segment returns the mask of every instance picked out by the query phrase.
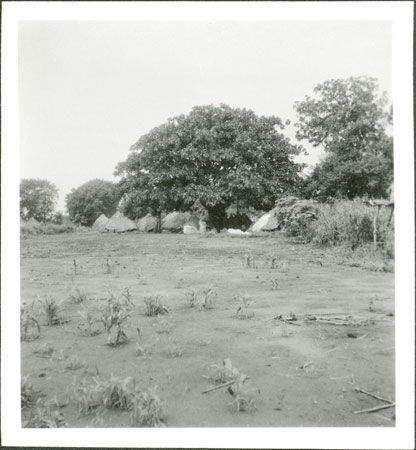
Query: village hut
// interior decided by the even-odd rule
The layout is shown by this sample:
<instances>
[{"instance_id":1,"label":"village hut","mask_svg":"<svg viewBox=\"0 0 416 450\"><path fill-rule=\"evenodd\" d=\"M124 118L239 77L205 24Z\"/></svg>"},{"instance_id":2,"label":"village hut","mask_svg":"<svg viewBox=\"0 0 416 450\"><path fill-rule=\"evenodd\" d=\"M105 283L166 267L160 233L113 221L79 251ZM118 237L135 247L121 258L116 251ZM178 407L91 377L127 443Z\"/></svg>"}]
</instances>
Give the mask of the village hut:
<instances>
[{"instance_id":1,"label":"village hut","mask_svg":"<svg viewBox=\"0 0 416 450\"><path fill-rule=\"evenodd\" d=\"M100 232L105 231L105 227L109 220L104 214L101 214L96 220L92 226L93 229Z\"/></svg>"},{"instance_id":2,"label":"village hut","mask_svg":"<svg viewBox=\"0 0 416 450\"><path fill-rule=\"evenodd\" d=\"M255 223L252 227L252 231L254 232L267 231L272 231L277 229L278 227L278 222L273 210L261 216Z\"/></svg>"},{"instance_id":3,"label":"village hut","mask_svg":"<svg viewBox=\"0 0 416 450\"><path fill-rule=\"evenodd\" d=\"M158 221L158 219L150 214L149 212L147 215L138 220L137 225L138 230L142 232L149 232L154 231L157 225Z\"/></svg>"},{"instance_id":4,"label":"village hut","mask_svg":"<svg viewBox=\"0 0 416 450\"><path fill-rule=\"evenodd\" d=\"M130 231L138 229L137 228L136 224L131 220L118 211L109 219L104 228L107 231L120 233Z\"/></svg>"},{"instance_id":5,"label":"village hut","mask_svg":"<svg viewBox=\"0 0 416 450\"><path fill-rule=\"evenodd\" d=\"M199 227L199 219L195 216L188 212L182 213L184 212L178 212L174 211L167 215L162 221L162 230L166 230L172 232L182 232L184 225L191 225L198 229Z\"/></svg>"}]
</instances>

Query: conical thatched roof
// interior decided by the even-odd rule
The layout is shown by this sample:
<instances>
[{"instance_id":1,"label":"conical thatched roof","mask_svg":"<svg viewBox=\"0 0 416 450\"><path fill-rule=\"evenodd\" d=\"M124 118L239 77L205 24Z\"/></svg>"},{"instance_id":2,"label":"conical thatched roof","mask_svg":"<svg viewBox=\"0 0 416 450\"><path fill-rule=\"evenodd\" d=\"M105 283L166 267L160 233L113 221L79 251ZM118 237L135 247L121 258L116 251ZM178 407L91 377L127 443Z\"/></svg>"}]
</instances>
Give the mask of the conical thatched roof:
<instances>
[{"instance_id":1,"label":"conical thatched roof","mask_svg":"<svg viewBox=\"0 0 416 450\"><path fill-rule=\"evenodd\" d=\"M136 224L125 216L120 212L116 212L108 221L104 226L105 230L112 232L123 232L130 231L138 229L137 228Z\"/></svg>"},{"instance_id":2,"label":"conical thatched roof","mask_svg":"<svg viewBox=\"0 0 416 450\"><path fill-rule=\"evenodd\" d=\"M174 211L167 215L162 221L162 229L174 232L182 231L184 225L192 225L196 227L194 228L199 228L199 219L195 216L192 215L188 212L182 213L184 212L178 212Z\"/></svg>"},{"instance_id":3,"label":"conical thatched roof","mask_svg":"<svg viewBox=\"0 0 416 450\"><path fill-rule=\"evenodd\" d=\"M273 211L271 211L260 217L260 218L252 227L252 231L254 232L265 231L270 231L274 230L278 228L278 222L275 216Z\"/></svg>"},{"instance_id":4,"label":"conical thatched roof","mask_svg":"<svg viewBox=\"0 0 416 450\"><path fill-rule=\"evenodd\" d=\"M139 231L144 232L148 232L153 231L157 224L158 219L149 213L145 216L138 220L137 225Z\"/></svg>"},{"instance_id":5,"label":"conical thatched roof","mask_svg":"<svg viewBox=\"0 0 416 450\"><path fill-rule=\"evenodd\" d=\"M27 222L28 225L39 225L39 222L33 217L31 217Z\"/></svg>"},{"instance_id":6,"label":"conical thatched roof","mask_svg":"<svg viewBox=\"0 0 416 450\"><path fill-rule=\"evenodd\" d=\"M101 214L96 220L93 225L92 228L99 231L105 231L105 226L109 220L104 214Z\"/></svg>"}]
</instances>

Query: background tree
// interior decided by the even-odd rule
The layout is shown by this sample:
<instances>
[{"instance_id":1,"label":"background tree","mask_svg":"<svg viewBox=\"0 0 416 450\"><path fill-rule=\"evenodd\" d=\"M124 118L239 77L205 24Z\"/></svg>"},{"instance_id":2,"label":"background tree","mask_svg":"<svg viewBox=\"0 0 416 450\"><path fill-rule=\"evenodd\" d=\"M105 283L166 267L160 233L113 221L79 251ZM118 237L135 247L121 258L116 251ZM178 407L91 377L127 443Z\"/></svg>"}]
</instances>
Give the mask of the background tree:
<instances>
[{"instance_id":1,"label":"background tree","mask_svg":"<svg viewBox=\"0 0 416 450\"><path fill-rule=\"evenodd\" d=\"M125 211L130 217L135 218L142 214L146 208L154 214L159 214L163 211L181 210L206 211L208 218L208 225L220 229L224 226L227 208L231 205L236 205L237 210L252 207L262 211L272 208L278 195L284 192L296 190L300 166L293 162L292 156L299 153L301 148L292 144L278 131L284 128L281 120L276 117L257 117L254 112L244 109L234 109L222 104L220 107L208 106L194 107L189 115L181 115L154 129L139 139L131 148L127 160L118 165L115 174L122 177L120 187L130 200L126 202Z\"/></svg>"},{"instance_id":2,"label":"background tree","mask_svg":"<svg viewBox=\"0 0 416 450\"><path fill-rule=\"evenodd\" d=\"M54 184L44 179L23 179L20 184L20 215L22 219L26 220L33 218L41 222L45 222L50 221L55 210L58 197L58 190Z\"/></svg>"},{"instance_id":3,"label":"background tree","mask_svg":"<svg viewBox=\"0 0 416 450\"><path fill-rule=\"evenodd\" d=\"M66 196L66 206L69 216L73 222L86 226L91 226L102 213L109 217L115 213L120 199L120 194L116 185L110 181L106 181L98 179L93 179L74 189Z\"/></svg>"},{"instance_id":4,"label":"background tree","mask_svg":"<svg viewBox=\"0 0 416 450\"><path fill-rule=\"evenodd\" d=\"M393 178L393 141L386 131L392 122L392 111L386 111L387 98L385 93L379 94L376 79L363 77L352 77L347 79L329 80L317 86L314 90L314 98L307 96L304 101L294 103L299 120L295 125L298 129L296 135L299 140L307 139L313 146L323 146L326 156L314 169L306 185L306 195L324 199L330 197L343 197L352 198L359 196L381 197L386 195L387 189Z\"/></svg>"}]
</instances>

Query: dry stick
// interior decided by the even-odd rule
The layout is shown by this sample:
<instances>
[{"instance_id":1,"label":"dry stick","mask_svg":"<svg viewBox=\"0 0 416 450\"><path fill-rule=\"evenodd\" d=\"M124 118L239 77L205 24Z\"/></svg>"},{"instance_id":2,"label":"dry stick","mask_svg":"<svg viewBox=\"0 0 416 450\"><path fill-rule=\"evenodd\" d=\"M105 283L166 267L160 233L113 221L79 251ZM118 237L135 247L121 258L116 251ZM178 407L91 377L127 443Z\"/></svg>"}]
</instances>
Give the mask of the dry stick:
<instances>
[{"instance_id":1,"label":"dry stick","mask_svg":"<svg viewBox=\"0 0 416 450\"><path fill-rule=\"evenodd\" d=\"M392 404L383 405L369 409L358 411L354 411L354 414L369 413L384 409L385 409L396 406L395 405L395 403L390 403Z\"/></svg>"},{"instance_id":2,"label":"dry stick","mask_svg":"<svg viewBox=\"0 0 416 450\"><path fill-rule=\"evenodd\" d=\"M389 404L393 403L392 401L384 398L372 393L370 393L360 388L356 387L355 386L355 390L358 392L360 392L370 396L377 399L385 402Z\"/></svg>"},{"instance_id":3,"label":"dry stick","mask_svg":"<svg viewBox=\"0 0 416 450\"><path fill-rule=\"evenodd\" d=\"M202 394L208 393L218 389L226 387L231 385L235 383L235 381L231 381L227 382L209 389L204 391L202 391Z\"/></svg>"}]
</instances>

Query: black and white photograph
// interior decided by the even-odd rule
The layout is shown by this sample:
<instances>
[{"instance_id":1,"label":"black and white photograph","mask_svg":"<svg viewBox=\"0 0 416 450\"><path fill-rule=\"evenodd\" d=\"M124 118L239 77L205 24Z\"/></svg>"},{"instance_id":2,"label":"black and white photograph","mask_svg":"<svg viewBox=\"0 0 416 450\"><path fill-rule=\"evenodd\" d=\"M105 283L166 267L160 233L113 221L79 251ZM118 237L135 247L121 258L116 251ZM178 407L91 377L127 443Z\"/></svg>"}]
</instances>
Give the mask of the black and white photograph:
<instances>
[{"instance_id":1,"label":"black and white photograph","mask_svg":"<svg viewBox=\"0 0 416 450\"><path fill-rule=\"evenodd\" d=\"M61 2L3 2L2 48L2 272L2 430L6 445L142 446L306 448L370 448L411 448L414 413L414 240L412 2L257 2Z\"/></svg>"}]
</instances>

